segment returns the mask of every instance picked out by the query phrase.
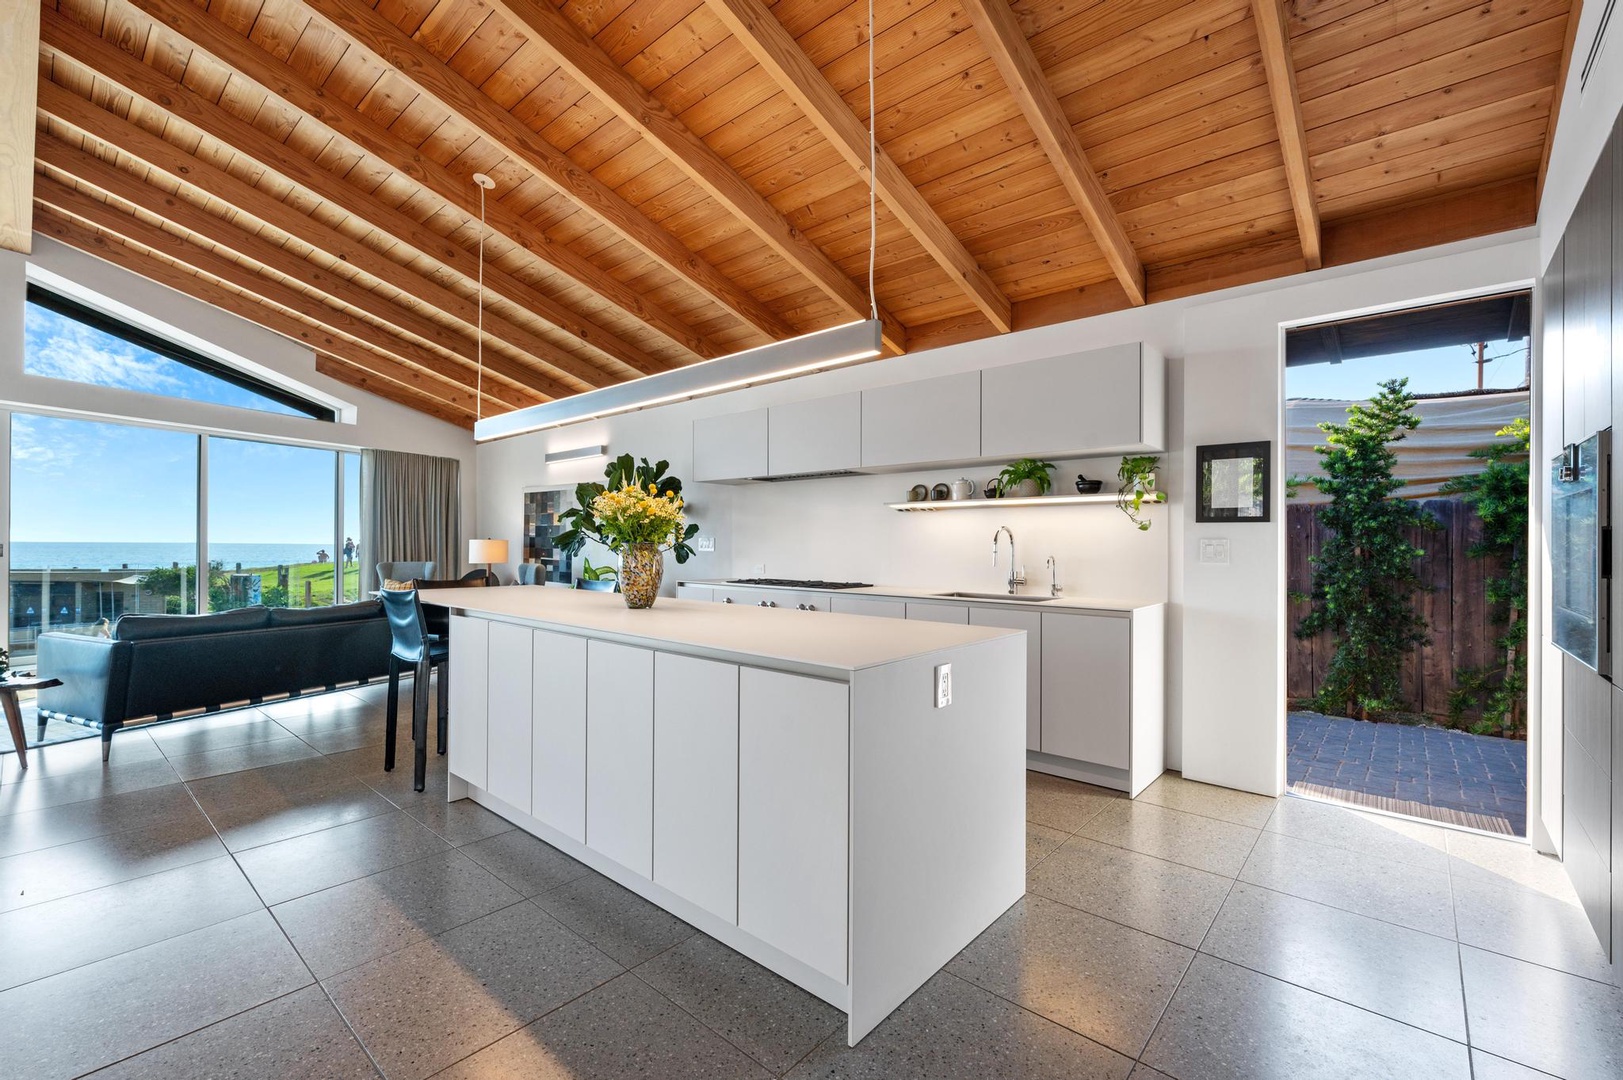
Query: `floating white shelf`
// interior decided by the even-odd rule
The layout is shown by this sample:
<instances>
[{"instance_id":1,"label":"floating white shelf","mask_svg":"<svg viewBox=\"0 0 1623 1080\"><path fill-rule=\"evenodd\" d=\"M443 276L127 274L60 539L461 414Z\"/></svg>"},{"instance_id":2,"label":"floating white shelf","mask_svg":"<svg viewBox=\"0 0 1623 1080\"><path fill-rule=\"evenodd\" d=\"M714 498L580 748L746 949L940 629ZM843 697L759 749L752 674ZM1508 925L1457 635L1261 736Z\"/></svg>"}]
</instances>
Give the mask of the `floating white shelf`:
<instances>
[{"instance_id":1,"label":"floating white shelf","mask_svg":"<svg viewBox=\"0 0 1623 1080\"><path fill-rule=\"evenodd\" d=\"M1026 497L1008 497L993 499L943 500L887 503L888 508L904 512L1044 506L1070 506L1100 504L1113 504L1117 502L1117 494L1102 492L1098 494ZM1165 493L1157 492L1145 498L1144 503L1165 503Z\"/></svg>"}]
</instances>

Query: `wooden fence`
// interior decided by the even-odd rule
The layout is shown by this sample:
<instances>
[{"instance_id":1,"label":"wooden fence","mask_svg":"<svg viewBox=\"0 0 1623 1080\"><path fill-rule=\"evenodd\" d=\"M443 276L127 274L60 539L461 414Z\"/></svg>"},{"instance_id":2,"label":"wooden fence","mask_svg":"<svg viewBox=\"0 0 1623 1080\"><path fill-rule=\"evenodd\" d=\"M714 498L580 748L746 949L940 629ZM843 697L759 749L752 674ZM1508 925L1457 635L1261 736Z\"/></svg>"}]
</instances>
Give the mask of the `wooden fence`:
<instances>
[{"instance_id":1,"label":"wooden fence","mask_svg":"<svg viewBox=\"0 0 1623 1080\"><path fill-rule=\"evenodd\" d=\"M1500 560L1470 556L1469 549L1482 538L1482 523L1474 510L1457 498L1422 499L1421 505L1438 523L1437 530L1411 529L1410 540L1426 553L1418 560L1417 571L1423 587L1414 597L1415 608L1428 627L1429 643L1413 651L1404 664L1403 710L1447 721L1456 670L1494 663L1498 654L1493 641L1503 630L1491 622L1485 591L1487 579L1501 572ZM1287 694L1292 703L1313 697L1322 684L1335 644L1328 632L1304 640L1295 636L1294 629L1311 609L1305 600L1288 600ZM1287 511L1288 590L1292 595L1312 593L1312 567L1309 561L1328 532L1319 519L1320 505L1289 505ZM1464 712L1464 718L1477 719L1480 714L1475 709Z\"/></svg>"}]
</instances>

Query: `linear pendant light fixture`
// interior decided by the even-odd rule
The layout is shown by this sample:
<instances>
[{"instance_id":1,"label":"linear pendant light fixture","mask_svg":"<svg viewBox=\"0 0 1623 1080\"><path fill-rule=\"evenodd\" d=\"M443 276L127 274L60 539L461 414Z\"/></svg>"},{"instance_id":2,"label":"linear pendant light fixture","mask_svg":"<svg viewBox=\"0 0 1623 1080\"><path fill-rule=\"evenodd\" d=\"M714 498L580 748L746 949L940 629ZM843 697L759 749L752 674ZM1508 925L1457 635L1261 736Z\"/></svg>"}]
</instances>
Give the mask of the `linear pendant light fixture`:
<instances>
[{"instance_id":1,"label":"linear pendant light fixture","mask_svg":"<svg viewBox=\"0 0 1623 1080\"><path fill-rule=\"evenodd\" d=\"M882 324L879 318L874 282L877 231L875 169L877 150L874 127L873 5L868 0L870 249L868 275L870 318L640 378L476 421L475 441L486 442L795 377L879 356L882 351Z\"/></svg>"}]
</instances>

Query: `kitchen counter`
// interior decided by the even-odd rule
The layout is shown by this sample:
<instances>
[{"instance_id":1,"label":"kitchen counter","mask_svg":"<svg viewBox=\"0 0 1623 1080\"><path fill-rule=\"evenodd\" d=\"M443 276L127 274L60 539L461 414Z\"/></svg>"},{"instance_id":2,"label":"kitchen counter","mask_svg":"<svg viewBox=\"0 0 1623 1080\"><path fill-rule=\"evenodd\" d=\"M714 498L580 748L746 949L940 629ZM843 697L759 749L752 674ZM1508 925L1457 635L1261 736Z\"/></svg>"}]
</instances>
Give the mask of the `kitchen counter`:
<instances>
[{"instance_id":1,"label":"kitchen counter","mask_svg":"<svg viewBox=\"0 0 1623 1080\"><path fill-rule=\"evenodd\" d=\"M849 596L865 596L906 600L988 604L1037 610L1050 609L1109 612L1128 612L1161 604L1160 600L1063 596L1056 598L1015 600L1000 596L955 597L943 595L954 590L947 588L928 588L879 585L851 589L823 590L806 589L789 586L735 585L723 579L680 580L679 585L712 588L726 587L797 592L826 592ZM1027 597L1043 596L1047 586L1028 583L1020 594ZM987 589L986 594L995 593L996 589Z\"/></svg>"},{"instance_id":2,"label":"kitchen counter","mask_svg":"<svg viewBox=\"0 0 1623 1080\"><path fill-rule=\"evenodd\" d=\"M848 1014L847 1040L854 1045L1015 903L1024 892L1027 635L1019 628L817 614L662 598L650 610L628 610L618 594L521 586L423 591L422 602L450 608L448 799L471 799Z\"/></svg>"},{"instance_id":3,"label":"kitchen counter","mask_svg":"<svg viewBox=\"0 0 1623 1080\"><path fill-rule=\"evenodd\" d=\"M533 586L513 586L488 589L423 590L422 603L439 605L490 618L520 620L533 625L658 648L667 647L692 655L769 664L783 669L846 678L849 673L1001 637L1018 636L1018 630L919 622L899 627L851 615L831 615L825 619L789 623L761 608L722 607L707 602L661 597L651 609L629 610L618 594Z\"/></svg>"}]
</instances>

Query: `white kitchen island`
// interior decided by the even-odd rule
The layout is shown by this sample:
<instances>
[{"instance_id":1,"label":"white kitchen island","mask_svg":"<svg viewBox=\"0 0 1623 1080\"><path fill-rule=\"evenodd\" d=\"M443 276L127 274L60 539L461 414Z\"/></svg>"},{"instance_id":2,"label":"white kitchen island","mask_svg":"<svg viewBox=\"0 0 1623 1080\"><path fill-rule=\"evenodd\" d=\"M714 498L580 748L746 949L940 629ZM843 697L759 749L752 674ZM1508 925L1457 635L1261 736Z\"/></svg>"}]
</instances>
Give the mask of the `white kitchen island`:
<instances>
[{"instance_id":1,"label":"white kitchen island","mask_svg":"<svg viewBox=\"0 0 1623 1080\"><path fill-rule=\"evenodd\" d=\"M849 1014L848 1041L857 1042L1019 898L1024 890L1026 642L1021 631L831 614L816 620L784 619L781 612L664 598L648 611L629 611L616 594L517 586L422 592L422 600L452 608L449 737L450 799L469 797ZM938 707L938 669L950 664L951 703Z\"/></svg>"}]
</instances>

